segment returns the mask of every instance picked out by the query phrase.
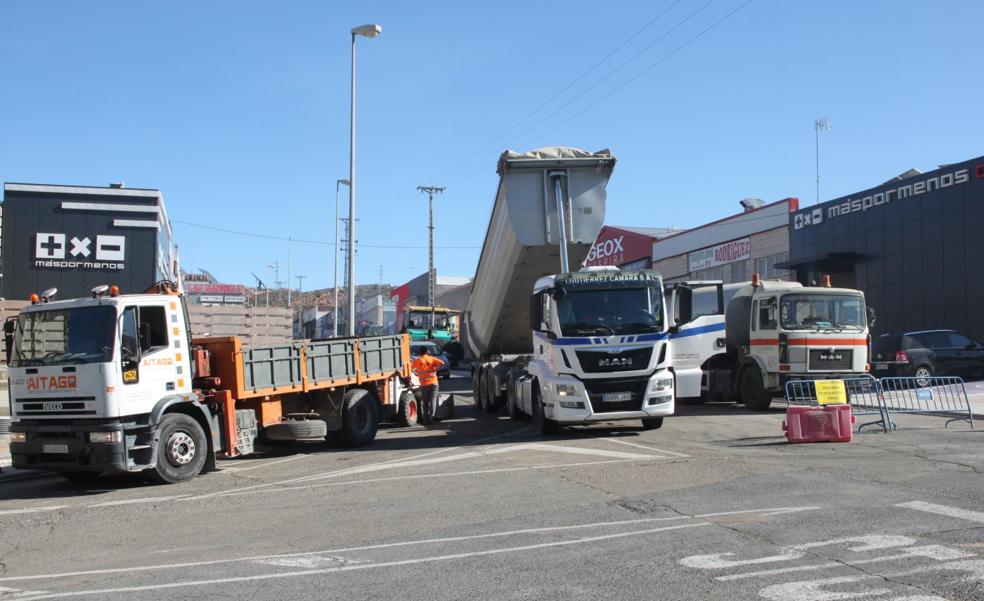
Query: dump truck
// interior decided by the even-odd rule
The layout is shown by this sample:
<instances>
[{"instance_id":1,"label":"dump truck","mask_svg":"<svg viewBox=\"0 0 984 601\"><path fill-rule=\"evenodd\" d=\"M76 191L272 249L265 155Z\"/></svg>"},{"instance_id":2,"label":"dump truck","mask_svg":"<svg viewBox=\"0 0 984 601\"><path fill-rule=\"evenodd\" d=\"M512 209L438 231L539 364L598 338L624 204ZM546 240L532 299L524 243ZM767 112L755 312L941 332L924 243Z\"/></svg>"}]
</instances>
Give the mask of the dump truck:
<instances>
[{"instance_id":1,"label":"dump truck","mask_svg":"<svg viewBox=\"0 0 984 601\"><path fill-rule=\"evenodd\" d=\"M365 446L375 438L380 417L416 414L410 386L409 338L405 335L288 342L279 345L247 346L237 337L192 337L185 302L173 283L163 282L149 293L121 295L116 287L96 286L90 298L54 300L54 289L39 295L5 326L12 413L10 449L14 468L51 470L77 482L110 472L145 472L162 483L178 483L215 468L216 457L230 458L252 454L257 438L280 442L328 437L348 446Z\"/></svg>"},{"instance_id":2,"label":"dump truck","mask_svg":"<svg viewBox=\"0 0 984 601\"><path fill-rule=\"evenodd\" d=\"M552 147L526 153L504 152L498 161L499 184L467 307L463 315L462 339L475 360L472 373L475 405L491 412L504 405L511 419L534 418L545 434L566 426L613 420L641 420L644 428L660 428L663 418L674 413L674 381L668 347L671 325L667 320L662 278L653 271L623 271L613 268L580 268L603 224L607 184L617 159L608 151L590 152L574 148Z\"/></svg>"},{"instance_id":3,"label":"dump truck","mask_svg":"<svg viewBox=\"0 0 984 601\"><path fill-rule=\"evenodd\" d=\"M673 314L680 327L696 332L695 336L673 342L673 360L676 373L678 398L742 402L749 409L763 411L770 407L773 397L783 395L786 382L793 380L808 380L862 376L869 372L870 320L863 292L855 289L830 287L830 277L824 277L824 286L804 286L800 283L778 280L763 280L755 273L749 283L724 284L719 281L679 282L667 287Z\"/></svg>"}]
</instances>

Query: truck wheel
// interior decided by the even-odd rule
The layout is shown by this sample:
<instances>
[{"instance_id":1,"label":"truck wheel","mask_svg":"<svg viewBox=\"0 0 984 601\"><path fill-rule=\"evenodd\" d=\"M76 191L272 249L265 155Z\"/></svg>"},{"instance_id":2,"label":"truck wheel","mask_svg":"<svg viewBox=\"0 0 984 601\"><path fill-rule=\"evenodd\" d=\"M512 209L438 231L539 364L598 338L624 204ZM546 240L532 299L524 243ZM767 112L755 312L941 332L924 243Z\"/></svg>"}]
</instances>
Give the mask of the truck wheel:
<instances>
[{"instance_id":1,"label":"truck wheel","mask_svg":"<svg viewBox=\"0 0 984 601\"><path fill-rule=\"evenodd\" d=\"M411 427L417 425L418 421L418 406L416 398L412 392L406 391L401 396L397 422L401 425L407 427Z\"/></svg>"},{"instance_id":2,"label":"truck wheel","mask_svg":"<svg viewBox=\"0 0 984 601\"><path fill-rule=\"evenodd\" d=\"M546 417L544 408L540 397L538 382L534 382L534 389L532 403L538 425L542 434L547 435L552 435L558 433L561 428L559 423Z\"/></svg>"},{"instance_id":3,"label":"truck wheel","mask_svg":"<svg viewBox=\"0 0 984 601\"><path fill-rule=\"evenodd\" d=\"M378 429L379 411L375 398L365 389L350 389L344 394L343 403L342 428L340 434L341 441L345 446L356 447L365 446L374 440Z\"/></svg>"},{"instance_id":4,"label":"truck wheel","mask_svg":"<svg viewBox=\"0 0 984 601\"><path fill-rule=\"evenodd\" d=\"M304 420L289 420L274 424L269 425L263 428L263 436L265 441L286 442L290 442L298 440L324 438L327 433L327 425L325 421L318 419L306 419Z\"/></svg>"},{"instance_id":5,"label":"truck wheel","mask_svg":"<svg viewBox=\"0 0 984 601\"><path fill-rule=\"evenodd\" d=\"M482 409L483 405L482 398L484 387L484 375L482 365L481 363L473 367L472 381L473 403L476 409Z\"/></svg>"},{"instance_id":6,"label":"truck wheel","mask_svg":"<svg viewBox=\"0 0 984 601\"><path fill-rule=\"evenodd\" d=\"M516 421L521 420L524 416L517 406L516 392L515 387L515 382L514 377L510 376L507 386L506 400L507 412L510 419Z\"/></svg>"},{"instance_id":7,"label":"truck wheel","mask_svg":"<svg viewBox=\"0 0 984 601\"><path fill-rule=\"evenodd\" d=\"M68 471L64 472L57 472L57 475L72 483L79 484L84 484L94 482L101 474L101 472L87 471Z\"/></svg>"},{"instance_id":8,"label":"truck wheel","mask_svg":"<svg viewBox=\"0 0 984 601\"><path fill-rule=\"evenodd\" d=\"M760 372L755 366L744 370L741 376L739 391L742 402L746 408L755 411L766 411L771 407L772 399L771 393L765 389Z\"/></svg>"},{"instance_id":9,"label":"truck wheel","mask_svg":"<svg viewBox=\"0 0 984 601\"><path fill-rule=\"evenodd\" d=\"M648 418L642 418L642 426L644 430L653 430L660 429L663 424L663 417L652 417Z\"/></svg>"},{"instance_id":10,"label":"truck wheel","mask_svg":"<svg viewBox=\"0 0 984 601\"><path fill-rule=\"evenodd\" d=\"M171 413L163 416L158 428L158 438L156 466L149 472L152 478L161 483L172 484L192 479L201 472L205 464L208 447L205 434L198 422L188 415L177 413Z\"/></svg>"},{"instance_id":11,"label":"truck wheel","mask_svg":"<svg viewBox=\"0 0 984 601\"><path fill-rule=\"evenodd\" d=\"M498 412L498 399L495 381L495 371L491 364L486 370L484 379L485 387L483 398L483 408L486 412L493 413Z\"/></svg>"}]
</instances>

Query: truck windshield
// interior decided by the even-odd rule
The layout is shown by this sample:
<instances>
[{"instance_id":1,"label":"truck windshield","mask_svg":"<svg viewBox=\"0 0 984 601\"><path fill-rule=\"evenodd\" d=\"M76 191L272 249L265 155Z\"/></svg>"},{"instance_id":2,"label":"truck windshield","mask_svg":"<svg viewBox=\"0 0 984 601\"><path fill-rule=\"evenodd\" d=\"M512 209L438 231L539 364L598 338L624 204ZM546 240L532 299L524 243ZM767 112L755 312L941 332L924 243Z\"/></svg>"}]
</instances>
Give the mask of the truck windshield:
<instances>
[{"instance_id":1,"label":"truck windshield","mask_svg":"<svg viewBox=\"0 0 984 601\"><path fill-rule=\"evenodd\" d=\"M431 326L431 312L414 311L409 313L407 327L416 328L426 328L433 327L437 329L448 329L448 315L440 312L434 314L435 324Z\"/></svg>"},{"instance_id":2,"label":"truck windshield","mask_svg":"<svg viewBox=\"0 0 984 601\"><path fill-rule=\"evenodd\" d=\"M639 288L572 290L567 291L558 302L558 315L563 336L590 335L606 335L657 332L662 331L664 322L661 290L657 287L643 287Z\"/></svg>"},{"instance_id":3,"label":"truck windshield","mask_svg":"<svg viewBox=\"0 0 984 601\"><path fill-rule=\"evenodd\" d=\"M34 311L23 314L18 319L11 364L15 367L50 365L68 365L109 362L112 357L116 310L111 306L94 306L56 310Z\"/></svg>"},{"instance_id":4,"label":"truck windshield","mask_svg":"<svg viewBox=\"0 0 984 601\"><path fill-rule=\"evenodd\" d=\"M866 315L863 297L850 295L812 294L790 294L782 297L780 312L781 327L792 330L799 329L842 329L849 328L861 331L866 328Z\"/></svg>"}]
</instances>

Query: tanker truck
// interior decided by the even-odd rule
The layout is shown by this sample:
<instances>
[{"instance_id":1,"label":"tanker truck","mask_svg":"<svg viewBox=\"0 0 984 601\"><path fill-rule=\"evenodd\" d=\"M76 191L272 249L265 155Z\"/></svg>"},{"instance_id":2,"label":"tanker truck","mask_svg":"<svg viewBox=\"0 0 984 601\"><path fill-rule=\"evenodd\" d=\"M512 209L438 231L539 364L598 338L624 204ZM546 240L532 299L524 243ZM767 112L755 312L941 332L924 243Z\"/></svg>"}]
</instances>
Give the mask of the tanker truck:
<instances>
[{"instance_id":1,"label":"tanker truck","mask_svg":"<svg viewBox=\"0 0 984 601\"><path fill-rule=\"evenodd\" d=\"M670 364L669 336L676 331L667 320L662 278L653 271L621 271L613 267L578 269L602 227L605 211L606 186L617 160L607 150L591 153L579 149L554 147L524 153L504 152L498 162L499 184L467 307L463 316L462 339L473 357L473 390L476 407L496 412L503 404L512 419L533 418L545 434L555 432L562 427L617 420L641 420L645 429L657 429L674 410L674 375Z\"/></svg>"}]
</instances>

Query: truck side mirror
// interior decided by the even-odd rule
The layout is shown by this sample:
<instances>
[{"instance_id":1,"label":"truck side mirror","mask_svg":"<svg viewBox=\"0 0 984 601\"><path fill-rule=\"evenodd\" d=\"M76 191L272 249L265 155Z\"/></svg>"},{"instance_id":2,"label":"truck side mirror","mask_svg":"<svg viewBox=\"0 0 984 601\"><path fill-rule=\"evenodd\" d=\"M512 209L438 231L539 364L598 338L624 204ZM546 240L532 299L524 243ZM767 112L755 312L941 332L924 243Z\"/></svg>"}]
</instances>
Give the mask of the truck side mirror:
<instances>
[{"instance_id":1,"label":"truck side mirror","mask_svg":"<svg viewBox=\"0 0 984 601\"><path fill-rule=\"evenodd\" d=\"M4 335L5 350L6 364L9 366L11 362L12 349L16 317L10 317L5 322L3 327Z\"/></svg>"},{"instance_id":2,"label":"truck side mirror","mask_svg":"<svg viewBox=\"0 0 984 601\"><path fill-rule=\"evenodd\" d=\"M530 297L529 314L529 324L531 331L541 331L543 323L542 306L542 299L540 294L535 294Z\"/></svg>"},{"instance_id":3,"label":"truck side mirror","mask_svg":"<svg viewBox=\"0 0 984 601\"><path fill-rule=\"evenodd\" d=\"M688 323L693 320L693 290L686 286L680 286L675 289L676 303L679 308L678 315L678 323L683 324Z\"/></svg>"}]
</instances>

